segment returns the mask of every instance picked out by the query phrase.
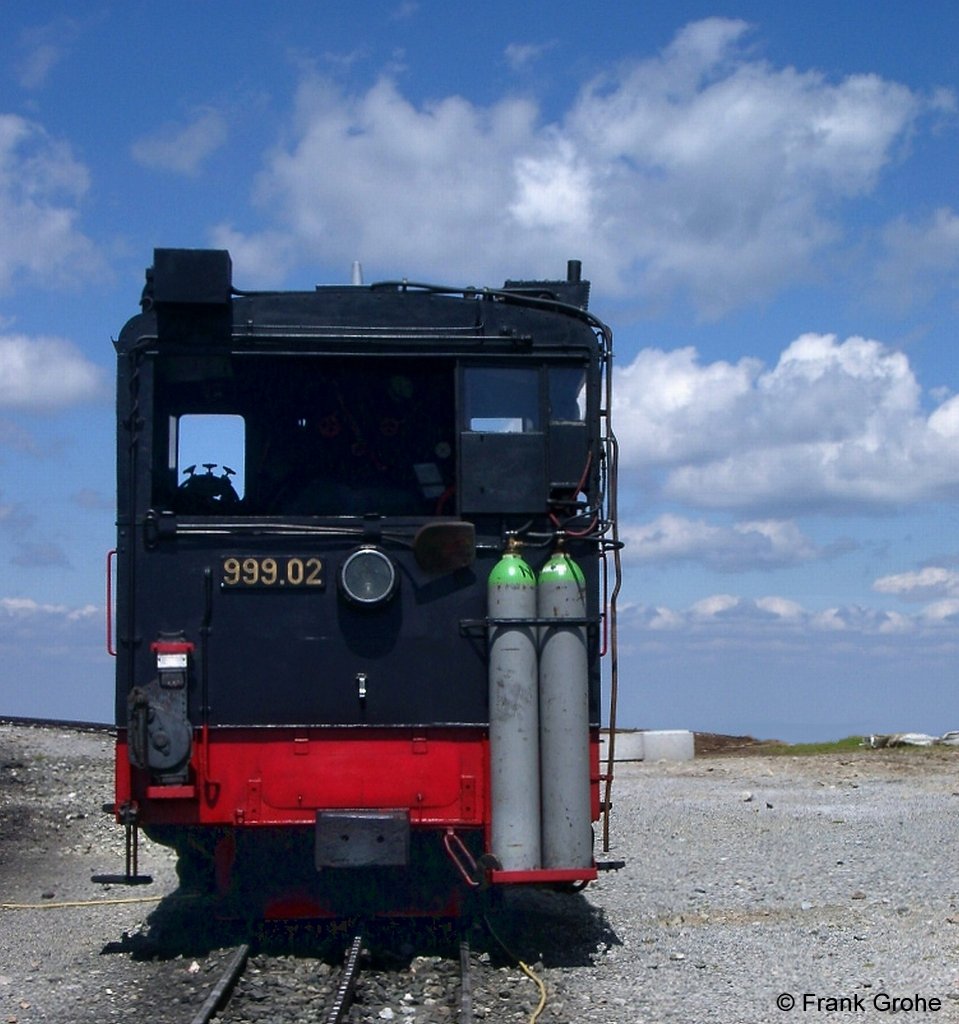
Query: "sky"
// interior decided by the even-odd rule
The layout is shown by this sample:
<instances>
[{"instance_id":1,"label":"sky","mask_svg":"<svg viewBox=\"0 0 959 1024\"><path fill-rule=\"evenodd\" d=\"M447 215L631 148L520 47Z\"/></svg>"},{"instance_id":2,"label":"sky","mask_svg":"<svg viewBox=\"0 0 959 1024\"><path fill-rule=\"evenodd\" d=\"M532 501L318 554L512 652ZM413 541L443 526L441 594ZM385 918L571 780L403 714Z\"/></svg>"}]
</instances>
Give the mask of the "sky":
<instances>
[{"instance_id":1,"label":"sky","mask_svg":"<svg viewBox=\"0 0 959 1024\"><path fill-rule=\"evenodd\" d=\"M563 277L568 258L580 258L592 286L591 309L614 328L614 425L621 444L620 518L626 576L620 603L620 725L738 733L792 741L881 732L959 730L959 183L959 6L954 1L830 0L602 5L488 2L226 3L7 0L0 16L0 714L110 720L113 664L104 647L105 557L114 540L113 339L134 313L154 246L229 248L238 288L309 288L317 282L349 282L352 260L362 260L365 277L498 286L507 278Z\"/></svg>"}]
</instances>

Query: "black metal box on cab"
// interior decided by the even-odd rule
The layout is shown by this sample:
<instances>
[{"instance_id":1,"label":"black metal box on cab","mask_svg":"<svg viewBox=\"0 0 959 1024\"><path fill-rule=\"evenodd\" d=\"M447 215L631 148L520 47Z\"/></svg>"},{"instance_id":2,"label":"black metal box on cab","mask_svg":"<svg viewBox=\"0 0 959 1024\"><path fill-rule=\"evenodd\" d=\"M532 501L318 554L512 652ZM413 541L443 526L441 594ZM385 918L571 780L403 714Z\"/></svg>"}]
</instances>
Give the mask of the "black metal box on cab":
<instances>
[{"instance_id":1,"label":"black metal box on cab","mask_svg":"<svg viewBox=\"0 0 959 1024\"><path fill-rule=\"evenodd\" d=\"M158 304L223 305L230 301L232 282L232 263L229 251L223 250L155 249L152 275L154 300Z\"/></svg>"}]
</instances>

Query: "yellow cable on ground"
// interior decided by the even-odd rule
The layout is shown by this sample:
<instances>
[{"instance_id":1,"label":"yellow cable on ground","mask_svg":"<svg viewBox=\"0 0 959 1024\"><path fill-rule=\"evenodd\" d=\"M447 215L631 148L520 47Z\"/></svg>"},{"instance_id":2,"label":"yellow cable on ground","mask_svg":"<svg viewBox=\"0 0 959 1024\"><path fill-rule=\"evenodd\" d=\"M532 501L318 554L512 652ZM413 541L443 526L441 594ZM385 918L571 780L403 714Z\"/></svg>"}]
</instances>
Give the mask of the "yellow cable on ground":
<instances>
[{"instance_id":1,"label":"yellow cable on ground","mask_svg":"<svg viewBox=\"0 0 959 1024\"><path fill-rule=\"evenodd\" d=\"M48 902L33 904L4 903L0 905L0 910L39 910L88 907L158 902L165 897L161 896L152 896L150 897L137 897L75 901Z\"/></svg>"},{"instance_id":2,"label":"yellow cable on ground","mask_svg":"<svg viewBox=\"0 0 959 1024\"><path fill-rule=\"evenodd\" d=\"M543 982L533 971L527 964L519 959L518 964L525 974L538 986L540 993L540 1002L530 1017L529 1024L535 1024L546 1005L547 999L547 994L545 986Z\"/></svg>"},{"instance_id":3,"label":"yellow cable on ground","mask_svg":"<svg viewBox=\"0 0 959 1024\"><path fill-rule=\"evenodd\" d=\"M540 994L540 1002L529 1018L529 1024L535 1024L547 1004L547 991L544 983L527 964L518 958L506 945L493 927L487 915L483 914L483 921L490 933L509 959L513 960L520 968L538 987Z\"/></svg>"}]
</instances>

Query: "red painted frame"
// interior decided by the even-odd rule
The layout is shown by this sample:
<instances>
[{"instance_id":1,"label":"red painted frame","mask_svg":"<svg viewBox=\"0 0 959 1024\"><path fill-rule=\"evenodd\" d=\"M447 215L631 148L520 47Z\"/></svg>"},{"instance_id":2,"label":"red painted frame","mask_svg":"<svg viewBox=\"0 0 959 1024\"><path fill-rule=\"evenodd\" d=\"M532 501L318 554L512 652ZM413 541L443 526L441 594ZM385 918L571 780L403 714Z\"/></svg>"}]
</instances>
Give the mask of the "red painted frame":
<instances>
[{"instance_id":1,"label":"red painted frame","mask_svg":"<svg viewBox=\"0 0 959 1024\"><path fill-rule=\"evenodd\" d=\"M198 730L191 759L191 783L186 786L167 787L151 785L145 773L129 765L126 730L119 730L116 748L116 805L136 803L141 824L278 825L313 824L317 809L406 808L413 826L448 827L481 827L487 819L487 743L483 729L329 729L282 727Z\"/></svg>"},{"instance_id":2,"label":"red painted frame","mask_svg":"<svg viewBox=\"0 0 959 1024\"><path fill-rule=\"evenodd\" d=\"M354 729L303 727L248 728L205 728L196 732L191 761L190 783L186 785L162 786L151 784L146 773L130 765L126 730L119 730L116 747L116 806L135 805L140 825L160 825L241 827L314 825L318 809L405 809L412 827L420 829L483 829L485 849L490 839L489 748L487 732L481 728L428 727L404 729ZM596 867L584 869L512 872L490 871L487 877L492 884L545 884L595 880ZM592 820L600 817L599 731L593 729L590 746Z\"/></svg>"}]
</instances>

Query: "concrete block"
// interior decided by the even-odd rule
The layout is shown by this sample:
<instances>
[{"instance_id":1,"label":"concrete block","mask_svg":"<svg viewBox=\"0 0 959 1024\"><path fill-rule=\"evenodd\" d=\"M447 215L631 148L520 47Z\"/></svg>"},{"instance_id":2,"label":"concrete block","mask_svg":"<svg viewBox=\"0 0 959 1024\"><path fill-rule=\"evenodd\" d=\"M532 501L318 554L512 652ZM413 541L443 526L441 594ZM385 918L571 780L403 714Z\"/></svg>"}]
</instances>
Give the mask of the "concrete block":
<instances>
[{"instance_id":1,"label":"concrete block","mask_svg":"<svg viewBox=\"0 0 959 1024\"><path fill-rule=\"evenodd\" d=\"M661 730L644 732L644 760L649 761L665 760L670 761L684 761L694 759L694 735L692 731L684 730Z\"/></svg>"},{"instance_id":2,"label":"concrete block","mask_svg":"<svg viewBox=\"0 0 959 1024\"><path fill-rule=\"evenodd\" d=\"M615 762L668 760L666 761L683 761L692 759L694 755L694 734L687 730L617 730L616 735L614 753ZM608 761L608 731L601 732L600 751L601 762Z\"/></svg>"}]
</instances>

